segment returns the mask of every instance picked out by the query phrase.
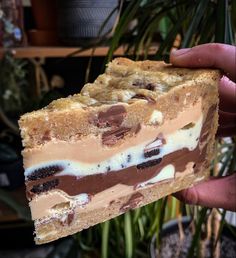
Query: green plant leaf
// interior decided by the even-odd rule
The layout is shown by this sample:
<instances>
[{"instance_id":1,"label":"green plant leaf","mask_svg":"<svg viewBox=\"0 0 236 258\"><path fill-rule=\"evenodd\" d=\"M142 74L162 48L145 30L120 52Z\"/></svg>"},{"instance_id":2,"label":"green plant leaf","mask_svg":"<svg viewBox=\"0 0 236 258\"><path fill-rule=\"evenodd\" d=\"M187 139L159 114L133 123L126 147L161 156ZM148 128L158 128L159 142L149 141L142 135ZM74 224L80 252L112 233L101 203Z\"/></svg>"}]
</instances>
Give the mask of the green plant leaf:
<instances>
[{"instance_id":1,"label":"green plant leaf","mask_svg":"<svg viewBox=\"0 0 236 258\"><path fill-rule=\"evenodd\" d=\"M125 240L125 257L128 258L132 258L133 256L133 243L132 226L131 215L130 211L124 214L124 222Z\"/></svg>"},{"instance_id":2,"label":"green plant leaf","mask_svg":"<svg viewBox=\"0 0 236 258\"><path fill-rule=\"evenodd\" d=\"M227 26L226 22L227 12L228 0L218 0L217 2L216 13L217 17L216 22L215 41L215 42L224 43L226 40L226 26Z\"/></svg>"},{"instance_id":3,"label":"green plant leaf","mask_svg":"<svg viewBox=\"0 0 236 258\"><path fill-rule=\"evenodd\" d=\"M109 256L108 257L109 247L109 233L110 221L107 221L102 224L102 239L101 256L103 258L108 258Z\"/></svg>"},{"instance_id":4,"label":"green plant leaf","mask_svg":"<svg viewBox=\"0 0 236 258\"><path fill-rule=\"evenodd\" d=\"M203 207L199 213L199 218L197 222L195 233L193 237L191 245L188 252L187 258L193 258L194 256L195 249L197 248L199 242L201 230L202 225L206 219L207 213L209 209L204 207L204 209Z\"/></svg>"},{"instance_id":5,"label":"green plant leaf","mask_svg":"<svg viewBox=\"0 0 236 258\"><path fill-rule=\"evenodd\" d=\"M181 47L184 48L189 47L191 42L192 42L193 38L196 34L196 30L206 10L208 4L208 0L200 0L196 9L196 12L194 9L194 15L192 21L189 26L189 27L184 36L183 40L181 44Z\"/></svg>"}]
</instances>

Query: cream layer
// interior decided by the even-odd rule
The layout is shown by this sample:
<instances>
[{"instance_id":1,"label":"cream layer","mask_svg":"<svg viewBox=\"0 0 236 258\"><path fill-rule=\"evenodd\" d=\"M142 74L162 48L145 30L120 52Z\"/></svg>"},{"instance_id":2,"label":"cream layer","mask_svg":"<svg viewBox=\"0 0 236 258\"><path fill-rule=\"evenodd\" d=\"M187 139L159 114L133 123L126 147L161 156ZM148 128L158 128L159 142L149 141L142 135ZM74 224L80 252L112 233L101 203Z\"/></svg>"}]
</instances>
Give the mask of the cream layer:
<instances>
[{"instance_id":1,"label":"cream layer","mask_svg":"<svg viewBox=\"0 0 236 258\"><path fill-rule=\"evenodd\" d=\"M176 172L174 166L170 164L164 167L158 174L158 175L150 180L139 185L136 191L133 186L119 184L115 186L98 193L91 197L89 197L87 193L80 194L72 197L60 190L52 190L44 194L37 195L30 201L29 206L30 204L32 218L33 220L50 217L59 218L63 212L63 210L66 214L71 210L76 210L76 212L85 212L89 210L95 210L99 208L107 208L113 200L115 201L122 197L133 194L138 190L150 187L154 184L179 177L185 176L189 174L193 174L193 162L189 162L186 166L185 170L181 172Z\"/></svg>"},{"instance_id":2,"label":"cream layer","mask_svg":"<svg viewBox=\"0 0 236 258\"><path fill-rule=\"evenodd\" d=\"M63 162L71 173L79 175L78 168L79 166L81 174L83 169L86 174L90 174L106 172L108 171L103 168L110 166L114 166L109 170L117 170L121 169L121 163L125 166L124 162L129 154L134 154L133 164L129 164L129 166L138 164L142 162L141 160L145 146L153 142L161 132L167 142L164 147L159 156L161 157L176 150L186 147L190 150L194 149L197 143L196 140L199 136L202 124L203 116L202 118L201 98L196 104L179 113L175 119L171 120L165 120L163 124L157 127L149 126L142 126L138 134L130 137L128 141L123 141L117 146L110 147L102 145L101 135L97 137L93 135L87 136L76 142L51 141L44 145L33 149L27 149L23 152L24 156L25 176L29 175L32 171L41 167L55 164L57 162ZM191 123L195 124L192 128L180 130L185 126ZM66 169L63 173L67 174Z\"/></svg>"}]
</instances>

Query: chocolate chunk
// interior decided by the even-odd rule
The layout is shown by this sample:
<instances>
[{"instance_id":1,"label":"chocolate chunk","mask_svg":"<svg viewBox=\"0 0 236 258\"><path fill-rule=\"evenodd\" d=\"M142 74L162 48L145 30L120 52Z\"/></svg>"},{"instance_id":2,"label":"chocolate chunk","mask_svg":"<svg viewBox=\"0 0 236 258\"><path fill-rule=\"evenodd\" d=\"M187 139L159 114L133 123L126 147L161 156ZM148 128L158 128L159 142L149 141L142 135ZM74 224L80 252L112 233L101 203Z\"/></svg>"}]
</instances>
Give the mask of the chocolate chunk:
<instances>
[{"instance_id":1,"label":"chocolate chunk","mask_svg":"<svg viewBox=\"0 0 236 258\"><path fill-rule=\"evenodd\" d=\"M153 91L155 90L155 86L157 86L153 83L147 83L141 80L137 80L133 82L132 85L137 87L141 89L145 89Z\"/></svg>"},{"instance_id":2,"label":"chocolate chunk","mask_svg":"<svg viewBox=\"0 0 236 258\"><path fill-rule=\"evenodd\" d=\"M149 90L154 91L155 89L155 84L153 83L148 83L145 88Z\"/></svg>"},{"instance_id":3,"label":"chocolate chunk","mask_svg":"<svg viewBox=\"0 0 236 258\"><path fill-rule=\"evenodd\" d=\"M157 103L156 102L152 97L143 95L144 94L137 94L133 96L132 99L136 98L139 99L143 99L148 101L148 103L153 104Z\"/></svg>"},{"instance_id":4,"label":"chocolate chunk","mask_svg":"<svg viewBox=\"0 0 236 258\"><path fill-rule=\"evenodd\" d=\"M60 172L64 170L63 166L59 165L49 165L51 166L44 167L34 170L31 174L27 176L27 179L33 181L40 179L45 178Z\"/></svg>"},{"instance_id":5,"label":"chocolate chunk","mask_svg":"<svg viewBox=\"0 0 236 258\"><path fill-rule=\"evenodd\" d=\"M193 123L189 123L180 129L184 130L189 129L195 126L195 124Z\"/></svg>"},{"instance_id":6,"label":"chocolate chunk","mask_svg":"<svg viewBox=\"0 0 236 258\"><path fill-rule=\"evenodd\" d=\"M74 220L75 214L74 210L70 211L67 215L65 219L64 217L63 219L59 221L62 226L69 226L72 222Z\"/></svg>"},{"instance_id":7,"label":"chocolate chunk","mask_svg":"<svg viewBox=\"0 0 236 258\"><path fill-rule=\"evenodd\" d=\"M39 193L48 191L56 187L59 183L59 179L54 179L50 181L48 181L46 182L41 184L35 185L34 185L30 191L34 193L38 193L37 194Z\"/></svg>"},{"instance_id":8,"label":"chocolate chunk","mask_svg":"<svg viewBox=\"0 0 236 258\"><path fill-rule=\"evenodd\" d=\"M152 160L145 162L142 163L137 165L137 169L143 169L154 166L158 164L162 161L162 158L157 158L159 159Z\"/></svg>"},{"instance_id":9,"label":"chocolate chunk","mask_svg":"<svg viewBox=\"0 0 236 258\"><path fill-rule=\"evenodd\" d=\"M141 126L140 123L138 124L132 128L132 131L136 134L141 130Z\"/></svg>"},{"instance_id":10,"label":"chocolate chunk","mask_svg":"<svg viewBox=\"0 0 236 258\"><path fill-rule=\"evenodd\" d=\"M120 208L120 212L125 212L131 209L135 209L139 203L143 200L143 195L141 193L137 192L138 193L133 194L130 198L127 203L126 203Z\"/></svg>"},{"instance_id":11,"label":"chocolate chunk","mask_svg":"<svg viewBox=\"0 0 236 258\"><path fill-rule=\"evenodd\" d=\"M72 222L74 218L75 213L73 212L75 211L71 211L67 216L67 223L69 226Z\"/></svg>"},{"instance_id":12,"label":"chocolate chunk","mask_svg":"<svg viewBox=\"0 0 236 258\"><path fill-rule=\"evenodd\" d=\"M42 141L47 141L51 140L51 138L50 131L48 130L46 130L43 135L42 137Z\"/></svg>"},{"instance_id":13,"label":"chocolate chunk","mask_svg":"<svg viewBox=\"0 0 236 258\"><path fill-rule=\"evenodd\" d=\"M102 143L105 145L111 146L117 143L118 140L123 138L131 129L132 128L121 127L120 128L114 129L103 133L102 136Z\"/></svg>"},{"instance_id":14,"label":"chocolate chunk","mask_svg":"<svg viewBox=\"0 0 236 258\"><path fill-rule=\"evenodd\" d=\"M145 152L144 155L145 158L148 158L159 154L160 153L160 149L153 149L153 150Z\"/></svg>"},{"instance_id":15,"label":"chocolate chunk","mask_svg":"<svg viewBox=\"0 0 236 258\"><path fill-rule=\"evenodd\" d=\"M117 127L121 125L127 112L123 105L117 105L110 107L108 110L99 112L98 115L97 119L95 119L95 123L97 127L101 128L108 127Z\"/></svg>"}]
</instances>

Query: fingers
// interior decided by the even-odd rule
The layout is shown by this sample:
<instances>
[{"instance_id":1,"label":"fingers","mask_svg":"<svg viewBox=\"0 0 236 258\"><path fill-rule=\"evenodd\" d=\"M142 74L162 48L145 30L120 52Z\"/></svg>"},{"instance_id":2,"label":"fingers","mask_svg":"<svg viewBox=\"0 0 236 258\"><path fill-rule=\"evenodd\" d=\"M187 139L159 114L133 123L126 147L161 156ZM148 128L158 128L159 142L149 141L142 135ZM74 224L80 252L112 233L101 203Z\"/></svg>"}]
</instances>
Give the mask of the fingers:
<instances>
[{"instance_id":1,"label":"fingers","mask_svg":"<svg viewBox=\"0 0 236 258\"><path fill-rule=\"evenodd\" d=\"M219 111L219 127L217 132L217 136L223 137L228 136L232 136L236 135L236 84L228 79L226 76L223 76L220 82L219 91L220 98Z\"/></svg>"},{"instance_id":2,"label":"fingers","mask_svg":"<svg viewBox=\"0 0 236 258\"><path fill-rule=\"evenodd\" d=\"M227 210L236 211L236 172L233 175L220 178L214 178L207 181L199 184L193 187L179 192L173 195L180 200L185 202L189 204L199 205L208 207L213 208L223 208Z\"/></svg>"},{"instance_id":3,"label":"fingers","mask_svg":"<svg viewBox=\"0 0 236 258\"><path fill-rule=\"evenodd\" d=\"M170 63L176 66L183 67L197 67L202 68L206 67L211 68L217 68L223 70L224 72L231 80L236 81L236 47L229 45L222 44L216 43L205 44L201 45L191 48L177 50L172 52L170 56Z\"/></svg>"},{"instance_id":4,"label":"fingers","mask_svg":"<svg viewBox=\"0 0 236 258\"><path fill-rule=\"evenodd\" d=\"M236 83L235 83L231 81L225 76L223 76L220 81L219 89L220 101L220 106L219 104L220 110L227 112L231 112L236 113Z\"/></svg>"},{"instance_id":5,"label":"fingers","mask_svg":"<svg viewBox=\"0 0 236 258\"><path fill-rule=\"evenodd\" d=\"M220 125L217 134L219 136L231 136L236 135L236 83L228 79L236 80L236 47L231 45L212 43L201 45L192 48L184 49L177 50L172 52L170 57L170 61L173 65L181 67L196 67L217 68L222 70L226 73L229 78L228 78L224 75L220 81L219 89L220 101L219 107L220 111L219 113L220 117L219 123Z\"/></svg>"}]
</instances>

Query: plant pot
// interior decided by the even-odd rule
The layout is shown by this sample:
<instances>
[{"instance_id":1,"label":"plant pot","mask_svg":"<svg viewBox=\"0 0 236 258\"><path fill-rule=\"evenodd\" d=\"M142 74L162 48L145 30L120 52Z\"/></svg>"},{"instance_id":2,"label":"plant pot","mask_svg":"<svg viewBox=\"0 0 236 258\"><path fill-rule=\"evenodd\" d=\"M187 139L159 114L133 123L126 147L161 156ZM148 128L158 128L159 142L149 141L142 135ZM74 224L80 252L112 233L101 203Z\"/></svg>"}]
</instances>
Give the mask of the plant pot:
<instances>
[{"instance_id":1,"label":"plant pot","mask_svg":"<svg viewBox=\"0 0 236 258\"><path fill-rule=\"evenodd\" d=\"M101 37L107 35L113 28L117 18L118 10L119 0L103 0L99 1L85 0L58 0L58 31L60 40L64 43L70 45L74 45L97 41Z\"/></svg>"},{"instance_id":2,"label":"plant pot","mask_svg":"<svg viewBox=\"0 0 236 258\"><path fill-rule=\"evenodd\" d=\"M56 13L57 7L57 0L31 0L31 3L33 15L35 20L36 28L40 30L52 30L56 31L57 25L57 11Z\"/></svg>"},{"instance_id":3,"label":"plant pot","mask_svg":"<svg viewBox=\"0 0 236 258\"><path fill-rule=\"evenodd\" d=\"M160 251L156 247L156 235L154 235L151 241L150 248L150 258L174 258L172 257L180 258L186 258L190 247L193 236L191 232L190 227L191 219L188 217L183 217L181 221L185 237L182 243L179 236L179 231L178 220L173 220L163 225L163 229L161 233L160 233L162 241ZM235 238L231 231L228 228L224 227L222 233L220 241L220 258L229 258L236 257L236 245ZM212 257L210 249L211 247L211 243L206 243L205 255L204 258L208 258Z\"/></svg>"},{"instance_id":4,"label":"plant pot","mask_svg":"<svg viewBox=\"0 0 236 258\"><path fill-rule=\"evenodd\" d=\"M59 45L59 41L57 36L57 32L52 30L32 30L28 31L28 38L31 46L57 46Z\"/></svg>"}]
</instances>

